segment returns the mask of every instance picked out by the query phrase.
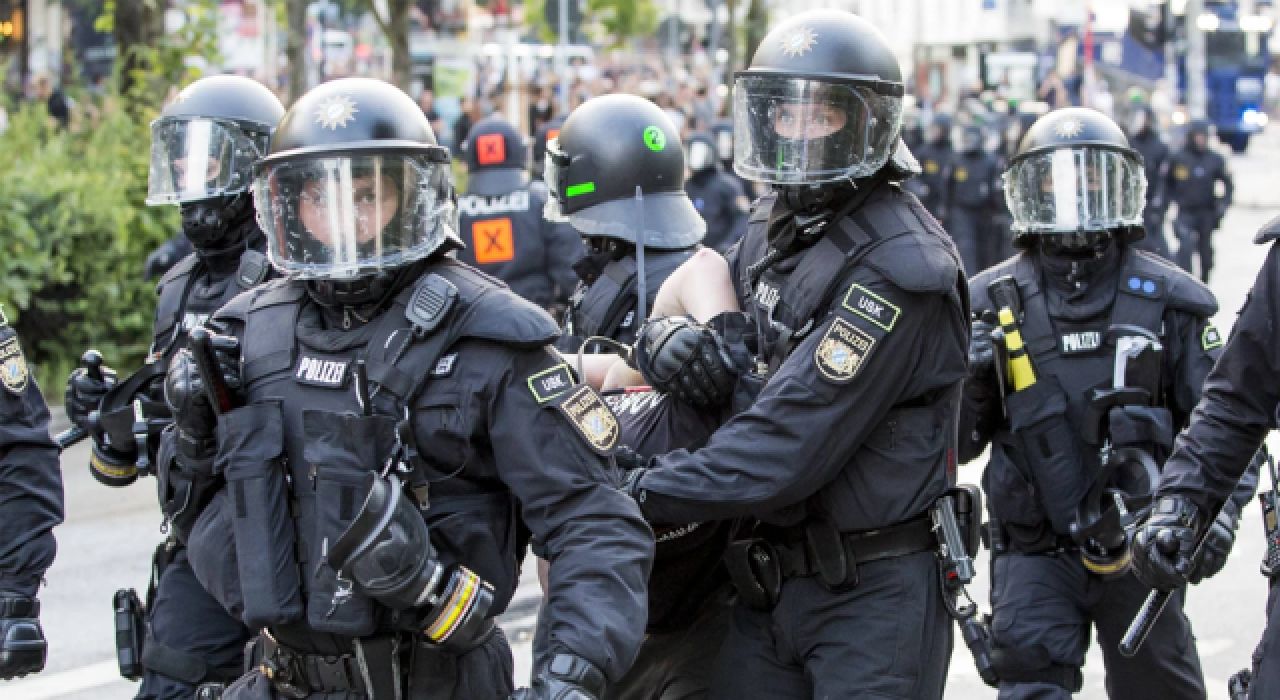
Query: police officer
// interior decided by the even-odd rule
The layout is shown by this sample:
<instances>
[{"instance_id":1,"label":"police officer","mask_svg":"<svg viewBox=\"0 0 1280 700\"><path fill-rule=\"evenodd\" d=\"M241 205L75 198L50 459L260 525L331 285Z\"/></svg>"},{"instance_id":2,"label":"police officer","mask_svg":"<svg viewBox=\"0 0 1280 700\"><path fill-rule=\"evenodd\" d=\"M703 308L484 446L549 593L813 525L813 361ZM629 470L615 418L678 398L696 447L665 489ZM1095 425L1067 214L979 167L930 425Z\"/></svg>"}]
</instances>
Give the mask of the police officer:
<instances>
[{"instance_id":1,"label":"police officer","mask_svg":"<svg viewBox=\"0 0 1280 700\"><path fill-rule=\"evenodd\" d=\"M1170 159L1165 183L1168 200L1179 207L1174 223L1174 231L1179 243L1176 262L1184 270L1191 273L1193 256L1198 254L1201 280L1208 281L1213 262L1212 233L1219 227L1233 196L1233 183L1223 156L1209 149L1209 123L1202 119L1196 119L1191 122L1184 147ZM1216 191L1220 184L1222 191L1221 197Z\"/></svg>"},{"instance_id":2,"label":"police officer","mask_svg":"<svg viewBox=\"0 0 1280 700\"><path fill-rule=\"evenodd\" d=\"M925 131L925 140L921 147L915 152L923 173L907 182L908 189L915 194L930 213L939 219L944 202L947 175L953 155L952 140L952 119L950 114L945 112L936 112Z\"/></svg>"},{"instance_id":3,"label":"police officer","mask_svg":"<svg viewBox=\"0 0 1280 700\"><path fill-rule=\"evenodd\" d=\"M1159 482L1153 514L1133 540L1133 570L1148 586L1168 591L1180 591L1199 568L1192 566L1194 546L1207 529L1218 530L1223 518L1213 514L1223 510L1237 518L1236 482L1249 478L1250 460L1278 420L1275 408L1280 404L1280 348L1275 331L1280 323L1280 248L1273 244L1280 237L1280 219L1269 222L1255 238L1255 243L1272 245L1216 365L1209 374L1188 429L1179 436ZM1270 585L1266 630L1253 658L1252 678L1248 698L1258 700L1280 696L1280 574L1273 565L1266 570ZM1207 337L1207 342L1220 346L1224 340L1216 334Z\"/></svg>"},{"instance_id":4,"label":"police officer","mask_svg":"<svg viewBox=\"0 0 1280 700\"><path fill-rule=\"evenodd\" d=\"M953 154L946 172L940 215L961 254L967 274L972 275L997 262L992 257L992 238L998 235L991 214L995 204L996 182L1000 177L997 160L984 150L984 130L975 124L957 128Z\"/></svg>"},{"instance_id":5,"label":"police officer","mask_svg":"<svg viewBox=\"0 0 1280 700\"><path fill-rule=\"evenodd\" d=\"M688 167L690 174L685 183L685 190L707 227L704 244L722 253L726 251L740 239L745 232L747 213L750 207L750 203L736 179L721 171L719 164L713 134L697 133L690 137L688 148Z\"/></svg>"},{"instance_id":6,"label":"police officer","mask_svg":"<svg viewBox=\"0 0 1280 700\"><path fill-rule=\"evenodd\" d=\"M616 94L597 97L583 104L566 120L558 138L548 143L546 181L551 193L547 216L567 220L584 239L589 253L574 265L580 279L565 318L565 334L556 345L565 352L576 353L588 337L603 336L629 345L652 305L663 281L695 252L707 228L684 189L685 160L678 133L661 109L640 97ZM638 126L641 139L622 139L619 134L629 132ZM575 179L572 183L563 178L570 170Z\"/></svg>"},{"instance_id":7,"label":"police officer","mask_svg":"<svg viewBox=\"0 0 1280 700\"><path fill-rule=\"evenodd\" d=\"M991 238L991 265L1011 257L1016 252L1012 245L1012 214L1005 196L1005 183L1003 175L1008 169L1010 162L1016 155L1022 138L1028 129L1036 120L1036 114L1016 110L1008 116L1000 135L1000 142L996 155L998 174L993 184L995 189L993 206L994 234Z\"/></svg>"},{"instance_id":8,"label":"police officer","mask_svg":"<svg viewBox=\"0 0 1280 700\"><path fill-rule=\"evenodd\" d=\"M941 697L953 639L939 578L937 544L929 528L929 510L952 484L951 455L968 343L967 293L957 252L947 236L914 197L895 184L918 168L899 147L899 112L904 90L899 64L883 36L867 22L847 12L820 10L795 15L766 34L748 69L736 75L735 112L747 129L736 142L735 165L740 173L774 185L776 194L756 202L745 239L728 257L739 303L757 328L756 354L744 367L737 355L750 345L687 320L651 321L637 344L637 364L654 385L692 402L726 400L736 388L738 413L716 431L702 449L658 455L630 473L627 488L653 523L682 523L751 515L762 521L749 538L733 544L725 559L740 595L712 687L716 698Z\"/></svg>"},{"instance_id":9,"label":"police officer","mask_svg":"<svg viewBox=\"0 0 1280 700\"><path fill-rule=\"evenodd\" d=\"M565 120L565 116L556 116L539 127L534 138L532 148L532 157L530 165L533 182L541 182L543 178L543 170L545 162L546 146L548 141L557 138Z\"/></svg>"},{"instance_id":10,"label":"police officer","mask_svg":"<svg viewBox=\"0 0 1280 700\"><path fill-rule=\"evenodd\" d=\"M58 449L49 434L49 411L22 352L16 333L0 308L0 679L7 680L43 670L48 648L39 622L40 602L36 597L41 580L55 558L56 546L52 528L63 521L63 490Z\"/></svg>"},{"instance_id":11,"label":"police officer","mask_svg":"<svg viewBox=\"0 0 1280 700\"><path fill-rule=\"evenodd\" d=\"M160 277L176 264L193 252L194 248L188 239L180 232L148 255L144 264L144 278L148 280Z\"/></svg>"},{"instance_id":12,"label":"police officer","mask_svg":"<svg viewBox=\"0 0 1280 700\"><path fill-rule=\"evenodd\" d=\"M722 172L734 178L750 202L754 200L758 195L759 183L746 179L736 172L734 165L734 127L731 119L721 118L713 121L709 129L715 141L717 156L720 162Z\"/></svg>"},{"instance_id":13,"label":"police officer","mask_svg":"<svg viewBox=\"0 0 1280 700\"><path fill-rule=\"evenodd\" d=\"M513 125L497 115L484 118L474 126L463 145L468 171L467 192L459 201L461 234L468 247L459 252L459 259L507 283L517 294L543 308L562 307L578 280L571 265L585 253L581 239L570 227L547 222L542 215L547 193L541 186L531 186L527 172L527 152L523 139Z\"/></svg>"},{"instance_id":14,"label":"police officer","mask_svg":"<svg viewBox=\"0 0 1280 700\"><path fill-rule=\"evenodd\" d=\"M1198 281L1129 244L1141 235L1145 179L1141 160L1114 122L1094 110L1069 107L1039 118L1023 139L1006 178L1019 255L973 278L969 287L975 315L986 320L998 314L1009 342L997 344L989 320L974 322L970 372L960 426L960 461L971 461L991 445L991 459L984 474L993 544L992 630L1001 700L1067 698L1078 691L1092 626L1096 626L1106 668L1108 695L1119 698L1203 698L1206 692L1189 622L1181 610L1182 595L1165 611L1142 654L1132 660L1118 655L1117 644L1148 592L1127 570L1126 513L1114 505L1122 497L1134 513L1148 502L1158 468L1199 397L1200 386L1220 352L1217 331L1208 320L1219 308L1213 294ZM1222 555L1202 562L1196 581L1220 571L1234 538L1234 522L1229 522L1213 547ZM1249 499L1257 477L1238 494L1240 504Z\"/></svg>"},{"instance_id":15,"label":"police officer","mask_svg":"<svg viewBox=\"0 0 1280 700\"><path fill-rule=\"evenodd\" d=\"M173 466L174 433L165 431L172 421L162 395L164 373L171 358L186 344L187 334L234 297L270 277L265 238L258 226L249 187L254 163L267 154L268 142L285 108L261 83L239 76L216 76L199 80L186 87L152 125L148 204L180 206L184 236L196 250L168 270L159 282L151 348L145 366L120 383L111 371L100 374L81 367L68 378L65 403L70 421L89 431L93 441L89 471L107 486L120 487L133 483L140 474L156 474L169 537L157 547L152 582L145 597L148 622L140 660L145 670L138 699L192 698L201 683L222 684L239 677L248 630L202 588L190 566L184 546L199 504L213 493L214 480L177 472ZM141 407L145 420L136 419L135 402Z\"/></svg>"},{"instance_id":16,"label":"police officer","mask_svg":"<svg viewBox=\"0 0 1280 700\"><path fill-rule=\"evenodd\" d=\"M593 232L608 232L604 240L593 241L593 248L614 251L606 268L580 296L574 328L595 323L586 316L598 307L640 313L638 278L646 279L645 308L651 308L658 289L675 268L693 255L706 225L680 185L686 167L675 127L663 112L648 101L629 96L613 95L591 99L571 115L550 150L546 173L554 201L551 214L564 216L591 241ZM735 523L707 521L658 529L655 560L649 581L649 608L645 639L633 667L605 695L606 700L695 700L708 697L712 665L728 628L727 574L719 563ZM619 417L622 443L644 455L700 446L719 423L720 410L695 407L668 394L627 392L605 398ZM602 334L616 340L634 338L635 322L620 326L608 322ZM535 668L546 663L543 638L548 626L542 614L535 639ZM594 183L593 199L581 199L572 185L586 181ZM666 245L667 249L645 244L643 252L633 243L641 238ZM714 160L714 153L704 141L699 156ZM644 254L644 271L637 269L640 252ZM636 278L618 285L625 274Z\"/></svg>"},{"instance_id":17,"label":"police officer","mask_svg":"<svg viewBox=\"0 0 1280 700\"><path fill-rule=\"evenodd\" d=\"M1164 232L1164 224L1168 206L1165 191L1170 162L1170 151L1160 133L1158 117L1148 104L1140 104L1132 115L1128 136L1131 145L1143 158L1144 170L1148 186L1144 216L1145 237L1135 244L1136 248L1157 254L1167 259L1171 258Z\"/></svg>"},{"instance_id":18,"label":"police officer","mask_svg":"<svg viewBox=\"0 0 1280 700\"><path fill-rule=\"evenodd\" d=\"M511 694L512 652L493 620L511 600L530 531L544 542L550 554L551 663L535 676L529 698L595 698L630 665L644 628L644 582L652 554L652 534L614 483L607 457L616 445L618 424L592 389L578 384L548 346L559 330L545 312L447 254L459 246L448 154L411 98L384 82L355 78L328 82L301 97L285 115L255 178L254 192L273 265L289 276L238 296L209 321L220 336L179 354L170 367L165 390L178 424L184 469L222 472L227 483L203 510L189 543L193 565L222 604L262 631L248 674L227 689L226 700L282 695L320 700L499 699Z\"/></svg>"}]
</instances>

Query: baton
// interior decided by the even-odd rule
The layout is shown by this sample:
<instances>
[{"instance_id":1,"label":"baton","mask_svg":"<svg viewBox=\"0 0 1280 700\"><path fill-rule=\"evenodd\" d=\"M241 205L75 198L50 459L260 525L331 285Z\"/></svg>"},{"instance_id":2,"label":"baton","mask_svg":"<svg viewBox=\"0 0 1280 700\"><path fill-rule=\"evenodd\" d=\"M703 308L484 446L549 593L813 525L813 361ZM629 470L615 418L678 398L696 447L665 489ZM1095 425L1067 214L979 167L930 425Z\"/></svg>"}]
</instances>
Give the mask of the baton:
<instances>
[{"instance_id":1,"label":"baton","mask_svg":"<svg viewBox=\"0 0 1280 700\"><path fill-rule=\"evenodd\" d=\"M213 334L206 328L200 327L191 330L188 337L188 347L206 391L211 406L215 414L219 416L233 408L229 390L218 367L217 359L213 345Z\"/></svg>"},{"instance_id":2,"label":"baton","mask_svg":"<svg viewBox=\"0 0 1280 700\"><path fill-rule=\"evenodd\" d=\"M1119 653L1128 659L1135 656L1170 599L1173 591L1162 591L1153 589L1148 595L1143 605L1133 619L1119 645ZM1188 563L1193 567L1199 556L1217 517L1216 512L1214 518L1208 521L1209 525L1201 535ZM1185 575L1191 572L1178 572ZM1157 540L1157 548L1161 544Z\"/></svg>"},{"instance_id":3,"label":"baton","mask_svg":"<svg viewBox=\"0 0 1280 700\"><path fill-rule=\"evenodd\" d=\"M103 358L100 352L93 349L88 349L81 358L81 364L85 368L88 377L102 383L104 379L101 369L103 362ZM74 426L57 434L54 439L60 449L66 449L78 443L88 437L88 433L83 427Z\"/></svg>"}]
</instances>

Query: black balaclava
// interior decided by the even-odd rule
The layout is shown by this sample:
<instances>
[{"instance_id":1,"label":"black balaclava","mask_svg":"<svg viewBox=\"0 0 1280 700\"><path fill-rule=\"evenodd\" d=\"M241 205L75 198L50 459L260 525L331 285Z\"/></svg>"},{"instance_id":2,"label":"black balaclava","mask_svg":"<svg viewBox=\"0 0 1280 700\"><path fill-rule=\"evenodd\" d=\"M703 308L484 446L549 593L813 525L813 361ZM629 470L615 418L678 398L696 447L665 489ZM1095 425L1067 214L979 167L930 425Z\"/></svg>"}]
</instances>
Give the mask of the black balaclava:
<instances>
[{"instance_id":1,"label":"black balaclava","mask_svg":"<svg viewBox=\"0 0 1280 700\"><path fill-rule=\"evenodd\" d=\"M586 254L571 265L572 268L585 285L589 287L594 284L609 263L623 258L634 251L634 245L612 238L593 236L585 240L587 250Z\"/></svg>"},{"instance_id":2,"label":"black balaclava","mask_svg":"<svg viewBox=\"0 0 1280 700\"><path fill-rule=\"evenodd\" d=\"M251 221L254 216L252 197L247 191L238 194L180 203L183 233L197 250L225 250L242 242L235 236L244 233L243 223L247 220Z\"/></svg>"},{"instance_id":3,"label":"black balaclava","mask_svg":"<svg viewBox=\"0 0 1280 700\"><path fill-rule=\"evenodd\" d=\"M1041 236L1034 257L1043 277L1050 316L1070 320L1085 320L1093 318L1109 309L1113 303L1123 249L1117 237L1108 232L1082 235L1078 245L1066 247L1055 241L1055 237Z\"/></svg>"},{"instance_id":4,"label":"black balaclava","mask_svg":"<svg viewBox=\"0 0 1280 700\"><path fill-rule=\"evenodd\" d=\"M323 319L326 327L346 330L362 326L377 317L394 296L416 281L421 277L427 266L450 248L443 245L441 249L427 258L403 266L348 280L309 279L305 281L308 296L323 309Z\"/></svg>"}]
</instances>

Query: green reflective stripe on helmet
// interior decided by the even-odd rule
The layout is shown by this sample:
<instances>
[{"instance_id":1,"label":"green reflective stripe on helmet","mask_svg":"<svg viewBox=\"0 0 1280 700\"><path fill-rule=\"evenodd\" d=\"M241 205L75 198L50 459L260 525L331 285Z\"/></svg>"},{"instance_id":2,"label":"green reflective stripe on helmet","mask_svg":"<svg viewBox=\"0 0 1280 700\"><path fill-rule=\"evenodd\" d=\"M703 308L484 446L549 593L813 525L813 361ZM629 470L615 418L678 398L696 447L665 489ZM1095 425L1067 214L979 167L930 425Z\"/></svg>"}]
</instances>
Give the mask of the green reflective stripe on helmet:
<instances>
[{"instance_id":1,"label":"green reflective stripe on helmet","mask_svg":"<svg viewBox=\"0 0 1280 700\"><path fill-rule=\"evenodd\" d=\"M566 188L566 197L572 197L595 192L595 184L591 182L573 185Z\"/></svg>"}]
</instances>

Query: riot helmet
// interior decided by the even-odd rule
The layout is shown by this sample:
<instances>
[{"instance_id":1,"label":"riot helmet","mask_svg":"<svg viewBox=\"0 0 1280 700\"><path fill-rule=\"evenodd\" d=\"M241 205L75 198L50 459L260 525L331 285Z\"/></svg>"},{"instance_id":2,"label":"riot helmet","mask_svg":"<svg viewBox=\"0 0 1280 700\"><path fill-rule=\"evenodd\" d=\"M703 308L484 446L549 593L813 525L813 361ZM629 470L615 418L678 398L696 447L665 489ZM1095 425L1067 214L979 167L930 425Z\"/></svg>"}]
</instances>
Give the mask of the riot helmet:
<instances>
[{"instance_id":1,"label":"riot helmet","mask_svg":"<svg viewBox=\"0 0 1280 700\"><path fill-rule=\"evenodd\" d=\"M1036 114L1020 111L1010 116L1005 124L1002 139L1003 144L1002 155L1012 157L1017 151L1026 132L1037 119Z\"/></svg>"},{"instance_id":2,"label":"riot helmet","mask_svg":"<svg viewBox=\"0 0 1280 700\"><path fill-rule=\"evenodd\" d=\"M698 243L705 235L705 223L684 191L685 157L677 130L663 111L653 103L633 95L613 94L590 99L567 118L557 138L548 141L543 174L550 194L543 214L551 221L566 221L583 236L608 238L658 249L683 249Z\"/></svg>"},{"instance_id":3,"label":"riot helmet","mask_svg":"<svg viewBox=\"0 0 1280 700\"><path fill-rule=\"evenodd\" d=\"M954 151L964 154L972 154L980 152L984 147L985 135L983 128L977 125L957 126L953 131L952 138Z\"/></svg>"},{"instance_id":4,"label":"riot helmet","mask_svg":"<svg viewBox=\"0 0 1280 700\"><path fill-rule=\"evenodd\" d=\"M1154 132L1158 129L1159 123L1158 119L1152 107L1146 104L1142 104L1137 106L1130 118L1130 123L1129 134L1131 138L1143 138L1147 135Z\"/></svg>"},{"instance_id":5,"label":"riot helmet","mask_svg":"<svg viewBox=\"0 0 1280 700\"><path fill-rule=\"evenodd\" d=\"M1142 238L1146 180L1141 156L1131 148L1123 132L1109 117L1088 108L1068 108L1053 111L1037 120L1026 133L1004 177L1006 202L1013 217L1014 244L1026 248L1034 238L1044 237L1059 249L1094 249L1115 232L1122 232L1124 240L1131 242Z\"/></svg>"},{"instance_id":6,"label":"riot helmet","mask_svg":"<svg viewBox=\"0 0 1280 700\"><path fill-rule=\"evenodd\" d=\"M710 130L715 142L717 156L724 168L731 170L734 156L734 139L733 122L728 119L717 119L712 123Z\"/></svg>"},{"instance_id":7,"label":"riot helmet","mask_svg":"<svg viewBox=\"0 0 1280 700\"><path fill-rule=\"evenodd\" d=\"M413 100L393 85L372 79L350 78L327 82L299 98L284 116L271 144L270 154L256 167L253 191L260 224L267 236L270 262L285 275L311 281L312 296L322 303L354 305L380 300L392 287L391 274L448 246L462 246L456 234L456 199L451 178L449 150L439 145L426 118Z\"/></svg>"},{"instance_id":8,"label":"riot helmet","mask_svg":"<svg viewBox=\"0 0 1280 700\"><path fill-rule=\"evenodd\" d=\"M1205 119L1201 118L1197 118L1190 121L1185 139L1187 144L1194 152L1203 153L1208 150L1209 138L1211 134L1211 124Z\"/></svg>"},{"instance_id":9,"label":"riot helmet","mask_svg":"<svg viewBox=\"0 0 1280 700\"><path fill-rule=\"evenodd\" d=\"M950 114L945 112L938 112L933 115L926 133L926 142L931 145L937 147L946 147L950 145L953 119Z\"/></svg>"},{"instance_id":10,"label":"riot helmet","mask_svg":"<svg viewBox=\"0 0 1280 700\"><path fill-rule=\"evenodd\" d=\"M254 164L266 155L271 136L285 110L274 94L258 82L239 76L214 76L198 80L184 88L151 124L151 137L147 205L178 204L182 210L183 232L197 249L225 246L224 234L252 216L250 191Z\"/></svg>"},{"instance_id":11,"label":"riot helmet","mask_svg":"<svg viewBox=\"0 0 1280 700\"><path fill-rule=\"evenodd\" d=\"M687 149L687 158L689 171L693 174L716 170L719 160L714 135L706 133L696 133L690 137Z\"/></svg>"},{"instance_id":12,"label":"riot helmet","mask_svg":"<svg viewBox=\"0 0 1280 700\"><path fill-rule=\"evenodd\" d=\"M883 35L866 21L850 13L833 10L814 10L791 17L770 31L762 40L748 69L735 74L734 102L735 170L745 178L780 185L818 185L868 177L879 171L896 151L905 91L899 64Z\"/></svg>"},{"instance_id":13,"label":"riot helmet","mask_svg":"<svg viewBox=\"0 0 1280 700\"><path fill-rule=\"evenodd\" d=\"M508 194L528 184L526 169L528 164L527 150L523 138L513 125L497 114L481 120L474 125L462 145L468 170L467 194L483 196L498 196Z\"/></svg>"},{"instance_id":14,"label":"riot helmet","mask_svg":"<svg viewBox=\"0 0 1280 700\"><path fill-rule=\"evenodd\" d=\"M557 116L540 126L536 133L532 148L532 155L530 163L530 168L535 179L541 180L543 176L547 141L558 137L565 120L564 116Z\"/></svg>"}]
</instances>

